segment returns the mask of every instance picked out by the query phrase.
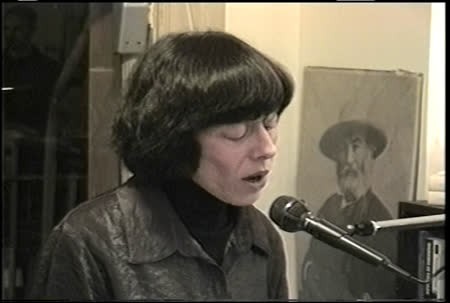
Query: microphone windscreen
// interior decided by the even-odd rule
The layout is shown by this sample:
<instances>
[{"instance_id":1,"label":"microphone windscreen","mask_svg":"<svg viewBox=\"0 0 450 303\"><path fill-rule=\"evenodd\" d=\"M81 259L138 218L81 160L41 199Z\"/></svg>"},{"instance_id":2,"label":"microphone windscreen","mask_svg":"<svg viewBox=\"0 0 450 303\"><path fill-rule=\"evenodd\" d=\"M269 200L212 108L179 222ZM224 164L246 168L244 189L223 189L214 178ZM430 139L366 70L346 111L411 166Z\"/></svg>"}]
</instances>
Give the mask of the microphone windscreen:
<instances>
[{"instance_id":1,"label":"microphone windscreen","mask_svg":"<svg viewBox=\"0 0 450 303\"><path fill-rule=\"evenodd\" d=\"M302 230L304 228L301 224L302 215L309 212L305 205L296 199L292 197L286 196L280 196L273 202L270 209L269 214L270 219L276 224L283 230L289 232L294 232Z\"/></svg>"}]
</instances>

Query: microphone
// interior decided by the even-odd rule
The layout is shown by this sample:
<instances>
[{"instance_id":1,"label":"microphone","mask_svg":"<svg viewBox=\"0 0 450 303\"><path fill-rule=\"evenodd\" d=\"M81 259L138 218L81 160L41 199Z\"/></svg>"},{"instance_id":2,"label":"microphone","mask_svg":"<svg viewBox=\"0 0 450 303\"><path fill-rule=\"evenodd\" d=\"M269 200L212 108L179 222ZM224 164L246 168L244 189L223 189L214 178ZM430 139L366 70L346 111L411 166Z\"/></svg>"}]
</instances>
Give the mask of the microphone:
<instances>
[{"instance_id":1,"label":"microphone","mask_svg":"<svg viewBox=\"0 0 450 303\"><path fill-rule=\"evenodd\" d=\"M404 278L417 283L421 283L425 284L430 282L423 280L417 278L391 262L389 258L353 238L343 229L321 218L315 217L307 207L304 200L298 200L292 197L286 196L280 196L272 203L269 213L269 218L283 230L289 232L305 231L321 241L333 247L346 252L366 262L376 266L381 266L388 270L400 275Z\"/></svg>"}]
</instances>

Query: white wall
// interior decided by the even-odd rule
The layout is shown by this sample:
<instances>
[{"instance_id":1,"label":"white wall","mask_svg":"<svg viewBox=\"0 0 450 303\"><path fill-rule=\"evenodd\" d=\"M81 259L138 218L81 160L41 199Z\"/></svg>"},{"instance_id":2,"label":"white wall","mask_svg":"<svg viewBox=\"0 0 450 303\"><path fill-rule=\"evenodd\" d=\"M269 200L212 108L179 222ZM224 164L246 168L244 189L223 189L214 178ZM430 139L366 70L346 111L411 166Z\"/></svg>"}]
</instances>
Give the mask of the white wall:
<instances>
[{"instance_id":1,"label":"white wall","mask_svg":"<svg viewBox=\"0 0 450 303\"><path fill-rule=\"evenodd\" d=\"M296 94L293 101L282 118L280 132L279 152L271 183L261 200L256 205L266 213L275 198L283 194L295 196L299 195L296 183L300 131L299 126L301 112L302 71L305 66L314 65L324 66L389 70L402 69L424 74L426 84L428 72L430 25L430 4L400 3L395 4L381 3L360 3L356 4L340 3L291 3L287 4L253 3L226 3L225 30L242 38L283 64L293 73L296 83ZM282 232L288 255L288 270L291 299L297 298L297 280L296 273L298 265L303 261L304 248L310 236L303 233L294 234L300 242L294 243L294 235ZM423 198L425 194L425 174L426 166L425 143L427 138L423 135L419 173L420 177L419 182L418 198ZM426 106L423 110L423 118L426 119ZM427 100L425 88L423 100ZM296 260L296 247L299 252Z\"/></svg>"},{"instance_id":2,"label":"white wall","mask_svg":"<svg viewBox=\"0 0 450 303\"><path fill-rule=\"evenodd\" d=\"M428 115L427 136L428 158L428 171L427 175L429 176L445 169L445 78L445 3L432 3L431 33L430 40L430 49L428 95Z\"/></svg>"}]
</instances>

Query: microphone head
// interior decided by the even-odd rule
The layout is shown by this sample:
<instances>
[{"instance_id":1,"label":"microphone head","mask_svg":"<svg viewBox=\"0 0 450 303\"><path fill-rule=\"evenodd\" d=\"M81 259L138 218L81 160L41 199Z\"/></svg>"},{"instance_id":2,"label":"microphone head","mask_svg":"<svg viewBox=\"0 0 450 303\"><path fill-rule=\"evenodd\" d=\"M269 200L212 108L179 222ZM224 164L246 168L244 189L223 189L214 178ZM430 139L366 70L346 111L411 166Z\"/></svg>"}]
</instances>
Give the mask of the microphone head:
<instances>
[{"instance_id":1,"label":"microphone head","mask_svg":"<svg viewBox=\"0 0 450 303\"><path fill-rule=\"evenodd\" d=\"M289 232L294 232L303 230L303 215L310 212L306 206L303 200L298 200L292 197L286 196L280 196L273 202L270 209L269 214L270 219L275 223L283 230Z\"/></svg>"}]
</instances>

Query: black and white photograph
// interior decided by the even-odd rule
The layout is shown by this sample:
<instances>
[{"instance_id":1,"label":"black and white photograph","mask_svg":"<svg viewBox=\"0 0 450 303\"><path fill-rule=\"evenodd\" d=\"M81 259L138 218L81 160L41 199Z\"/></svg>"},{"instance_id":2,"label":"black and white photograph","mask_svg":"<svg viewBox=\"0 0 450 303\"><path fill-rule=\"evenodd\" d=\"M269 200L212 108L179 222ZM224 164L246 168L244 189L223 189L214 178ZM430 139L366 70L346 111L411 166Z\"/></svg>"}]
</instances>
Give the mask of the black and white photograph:
<instances>
[{"instance_id":1,"label":"black and white photograph","mask_svg":"<svg viewBox=\"0 0 450 303\"><path fill-rule=\"evenodd\" d=\"M418 153L422 84L422 75L404 71L385 71L314 67L306 67L304 73L302 129L302 144L299 151L299 191L316 215L344 229L348 226L369 221L391 220L397 217L398 201L414 200L417 175ZM300 237L297 243L300 247L309 247L302 264L300 274L303 286L302 297L308 300L326 299L372 298L383 299L392 298L395 293L394 275L378 270L348 254L342 253L313 238L308 246ZM391 233L372 237L360 238L364 243L388 255L392 260L396 259L396 236ZM334 285L326 288L321 287L324 283ZM379 282L373 283L374 278Z\"/></svg>"}]
</instances>

